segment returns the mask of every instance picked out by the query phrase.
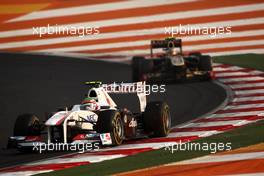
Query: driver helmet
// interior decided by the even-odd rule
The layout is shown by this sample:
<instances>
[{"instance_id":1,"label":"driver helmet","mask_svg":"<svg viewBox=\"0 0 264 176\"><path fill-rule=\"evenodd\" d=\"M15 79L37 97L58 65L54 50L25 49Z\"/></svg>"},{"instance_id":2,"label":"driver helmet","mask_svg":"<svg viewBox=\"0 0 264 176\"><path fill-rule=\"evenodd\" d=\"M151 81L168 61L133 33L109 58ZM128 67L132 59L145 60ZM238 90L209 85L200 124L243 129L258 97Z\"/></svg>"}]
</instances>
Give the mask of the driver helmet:
<instances>
[{"instance_id":1,"label":"driver helmet","mask_svg":"<svg viewBox=\"0 0 264 176\"><path fill-rule=\"evenodd\" d=\"M178 53L177 49L175 48L168 48L167 50L167 54L173 56L177 55Z\"/></svg>"},{"instance_id":2,"label":"driver helmet","mask_svg":"<svg viewBox=\"0 0 264 176\"><path fill-rule=\"evenodd\" d=\"M84 99L81 103L85 110L94 111L96 111L100 109L100 107L97 101L96 102L96 98L95 98L88 97Z\"/></svg>"}]
</instances>

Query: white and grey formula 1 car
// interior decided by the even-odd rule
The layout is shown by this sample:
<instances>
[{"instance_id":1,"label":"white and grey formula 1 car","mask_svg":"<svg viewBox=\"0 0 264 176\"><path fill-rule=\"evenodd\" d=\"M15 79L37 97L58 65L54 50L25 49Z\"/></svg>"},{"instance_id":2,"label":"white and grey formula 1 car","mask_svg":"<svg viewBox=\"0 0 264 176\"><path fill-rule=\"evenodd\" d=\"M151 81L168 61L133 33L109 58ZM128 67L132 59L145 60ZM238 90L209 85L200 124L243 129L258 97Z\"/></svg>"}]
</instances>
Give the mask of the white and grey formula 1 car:
<instances>
[{"instance_id":1,"label":"white and grey formula 1 car","mask_svg":"<svg viewBox=\"0 0 264 176\"><path fill-rule=\"evenodd\" d=\"M145 82L103 84L96 82L87 82L91 87L82 103L72 106L72 108L53 113L48 120L43 123L42 124L34 114L25 114L19 115L15 122L14 131L14 136L9 138L8 147L15 147L19 149L32 147L35 142L46 143L62 143L66 144L87 143L97 142L101 145L120 145L126 140L145 137L162 137L167 136L170 130L171 120L169 106L164 102L146 102ZM109 94L113 93L118 94L136 93L138 97L140 105L140 112L136 113L132 112L125 108L118 107Z\"/></svg>"}]
</instances>

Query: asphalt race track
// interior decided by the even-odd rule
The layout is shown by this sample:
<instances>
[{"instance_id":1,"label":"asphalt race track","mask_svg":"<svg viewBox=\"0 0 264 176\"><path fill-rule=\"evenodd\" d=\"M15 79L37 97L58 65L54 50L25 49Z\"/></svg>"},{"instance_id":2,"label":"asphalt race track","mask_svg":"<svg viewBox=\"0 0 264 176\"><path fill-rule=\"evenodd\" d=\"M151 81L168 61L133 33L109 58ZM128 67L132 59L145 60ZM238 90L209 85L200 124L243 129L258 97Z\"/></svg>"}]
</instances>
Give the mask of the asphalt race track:
<instances>
[{"instance_id":1,"label":"asphalt race track","mask_svg":"<svg viewBox=\"0 0 264 176\"><path fill-rule=\"evenodd\" d=\"M22 54L10 54L2 53L0 56L0 116L1 120L0 127L0 144L1 148L0 155L0 167L5 167L26 162L42 159L62 154L60 153L36 154L22 154L12 150L6 150L5 148L8 136L12 135L13 127L17 115L26 112L34 112L40 119L44 119L45 112L57 111L56 109L79 103L82 99L88 88L84 85L84 81L99 80L107 83L114 82L130 82L131 74L131 70L129 66L124 64L67 58L51 56L28 55ZM171 124L176 125L194 119L218 106L225 98L225 90L212 82L188 83L183 84L167 85L165 94L152 94L148 100L166 100L170 106L173 119ZM121 107L125 106L133 110L138 109L137 96L124 96L116 101Z\"/></svg>"}]
</instances>

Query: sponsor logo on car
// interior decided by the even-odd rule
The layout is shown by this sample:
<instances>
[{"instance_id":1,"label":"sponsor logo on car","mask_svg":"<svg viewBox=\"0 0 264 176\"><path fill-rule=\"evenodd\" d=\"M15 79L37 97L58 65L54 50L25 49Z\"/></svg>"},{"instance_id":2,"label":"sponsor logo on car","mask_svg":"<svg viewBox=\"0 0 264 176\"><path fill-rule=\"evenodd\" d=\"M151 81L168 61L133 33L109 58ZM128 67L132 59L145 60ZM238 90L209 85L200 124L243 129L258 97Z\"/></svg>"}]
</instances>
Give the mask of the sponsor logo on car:
<instances>
[{"instance_id":1,"label":"sponsor logo on car","mask_svg":"<svg viewBox=\"0 0 264 176\"><path fill-rule=\"evenodd\" d=\"M132 128L137 126L137 122L133 117L129 124L129 127L133 127Z\"/></svg>"},{"instance_id":2,"label":"sponsor logo on car","mask_svg":"<svg viewBox=\"0 0 264 176\"><path fill-rule=\"evenodd\" d=\"M103 145L111 145L112 143L111 137L110 133L102 133L101 135L100 133L100 138Z\"/></svg>"}]
</instances>

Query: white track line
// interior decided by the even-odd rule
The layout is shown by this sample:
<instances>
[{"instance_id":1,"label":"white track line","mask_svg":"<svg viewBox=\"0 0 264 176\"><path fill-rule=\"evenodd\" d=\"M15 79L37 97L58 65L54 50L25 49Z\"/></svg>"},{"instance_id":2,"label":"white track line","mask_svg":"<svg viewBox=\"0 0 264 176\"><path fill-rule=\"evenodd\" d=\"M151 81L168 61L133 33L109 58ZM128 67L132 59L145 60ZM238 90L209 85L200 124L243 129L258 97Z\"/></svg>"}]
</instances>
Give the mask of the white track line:
<instances>
[{"instance_id":1,"label":"white track line","mask_svg":"<svg viewBox=\"0 0 264 176\"><path fill-rule=\"evenodd\" d=\"M264 107L264 104L260 103L261 104L251 104L237 105L231 105L227 106L222 110L231 110L236 109L251 108L257 108Z\"/></svg>"},{"instance_id":2,"label":"white track line","mask_svg":"<svg viewBox=\"0 0 264 176\"><path fill-rule=\"evenodd\" d=\"M128 155L117 154L111 155L90 155L88 156L84 154L85 155L79 155L71 157L63 158L50 159L38 162L37 162L26 164L28 166L34 166L47 164L51 164L55 163L58 164L67 163L84 162L88 162L92 163L101 162L107 160L109 160L124 157Z\"/></svg>"},{"instance_id":3,"label":"white track line","mask_svg":"<svg viewBox=\"0 0 264 176\"><path fill-rule=\"evenodd\" d=\"M242 69L243 69L243 68L236 66L228 66L230 67L225 67L221 68L223 67L217 67L213 69L216 71L238 71ZM220 65L222 65L221 63Z\"/></svg>"},{"instance_id":4,"label":"white track line","mask_svg":"<svg viewBox=\"0 0 264 176\"><path fill-rule=\"evenodd\" d=\"M256 96L252 97L242 97L234 98L232 102L242 102L251 101L264 100L264 96Z\"/></svg>"},{"instance_id":5,"label":"white track line","mask_svg":"<svg viewBox=\"0 0 264 176\"><path fill-rule=\"evenodd\" d=\"M248 73L253 75L257 75L262 74L264 73L263 71L255 70L253 71L249 71Z\"/></svg>"},{"instance_id":6,"label":"white track line","mask_svg":"<svg viewBox=\"0 0 264 176\"><path fill-rule=\"evenodd\" d=\"M113 53L94 54L78 53L57 52L50 53L36 52L28 52L26 53L33 54L50 55L57 56L70 57L74 57L83 59L98 60L97 56L103 56L106 58L100 58L101 61L112 62L126 63L130 61L134 55L133 53L133 50L130 51L122 52L121 52L113 54ZM264 49L250 49L248 50L231 51L219 52L210 53L206 52L202 52L212 56L225 55L237 55L239 51L240 54L257 53L263 54L264 53ZM142 54L147 55L149 54L149 49L147 50L136 50L139 52L134 54L138 55ZM109 58L109 56L113 56L112 57L116 56L116 58ZM187 50L186 50L184 51L191 52Z\"/></svg>"},{"instance_id":7,"label":"white track line","mask_svg":"<svg viewBox=\"0 0 264 176\"><path fill-rule=\"evenodd\" d=\"M106 33L102 33L99 35L92 35L84 37L73 36L55 38L47 39L31 40L16 42L8 42L0 44L0 49L15 48L20 47L35 46L48 45L64 43L75 42L92 40L107 39L119 38L124 37L139 36L150 35L159 34L163 34L164 32L164 28L154 28L150 29L135 30L116 32ZM239 32L234 32L233 31L231 35L221 35L216 37L216 40L218 38L236 38L250 36L263 36L264 34L264 30L262 29L260 30L250 30ZM198 36L193 36L181 37L182 40L186 42L189 41L207 40L211 40L215 39L209 35L196 35ZM205 25L209 24L210 23L205 23ZM198 24L201 25L203 24Z\"/></svg>"},{"instance_id":8,"label":"white track line","mask_svg":"<svg viewBox=\"0 0 264 176\"><path fill-rule=\"evenodd\" d=\"M244 84L238 84L230 85L230 87L235 88L251 88L264 86L264 81L259 83Z\"/></svg>"},{"instance_id":9,"label":"white track line","mask_svg":"<svg viewBox=\"0 0 264 176\"><path fill-rule=\"evenodd\" d=\"M45 173L53 171L54 170L43 170L39 171L24 171L12 172L0 173L1 176L29 176L37 174Z\"/></svg>"},{"instance_id":10,"label":"white track line","mask_svg":"<svg viewBox=\"0 0 264 176\"><path fill-rule=\"evenodd\" d=\"M264 78L263 77L259 77L255 76L257 77L250 77L236 78L221 79L219 79L220 81L225 83L232 82L248 81L253 81L264 80Z\"/></svg>"},{"instance_id":11,"label":"white track line","mask_svg":"<svg viewBox=\"0 0 264 176\"><path fill-rule=\"evenodd\" d=\"M212 56L216 56L229 55L245 54L252 53L257 53L262 54L264 53L264 49L245 49L241 50L228 51L216 52L205 52L208 54Z\"/></svg>"},{"instance_id":12,"label":"white track line","mask_svg":"<svg viewBox=\"0 0 264 176\"><path fill-rule=\"evenodd\" d=\"M124 56L124 58L131 60L132 57L136 55L149 55L150 52L149 49L144 49L146 50L132 50L128 51L112 52L101 53L93 54L89 54L81 53L81 56L84 57L86 56L87 60L90 56L90 58L101 56ZM208 52L202 52L212 56L225 55L237 55L238 53L242 54L255 53L264 53L264 49L242 49L244 50L240 50L217 52L212 52L214 53ZM58 52L49 53L39 52L34 51L34 52L31 53L49 54L61 56L65 55L66 57L69 53L70 56L74 54L77 56L80 54L76 53ZM185 49L186 52L190 52L193 50L187 50ZM106 61L111 60L106 57L105 59ZM119 58L120 62L122 62L123 58ZM117 58L116 60L118 60ZM127 61L126 59L125 61ZM228 82L227 80L226 82Z\"/></svg>"},{"instance_id":13,"label":"white track line","mask_svg":"<svg viewBox=\"0 0 264 176\"><path fill-rule=\"evenodd\" d=\"M197 1L195 0L176 0L178 1L172 0L159 1L147 0L138 0L136 1L128 1L116 2L100 4L92 5L86 5L74 7L61 8L57 9L43 10L35 12L30 13L10 20L8 22L26 21L29 20L41 19L54 17L58 17L75 15L88 14L102 12L119 10L136 8L147 7L152 7L161 5L165 5L181 3Z\"/></svg>"},{"instance_id":14,"label":"white track line","mask_svg":"<svg viewBox=\"0 0 264 176\"><path fill-rule=\"evenodd\" d=\"M101 48L108 49L115 48L130 47L141 46L150 44L148 40L143 40L143 41L123 42L118 43L102 44L92 45L84 46L80 46L60 48L48 49L34 51L37 52L76 52L88 50L93 51L91 50L99 49L103 49ZM210 44L206 44L187 46L183 46L183 49L186 50L198 50L205 49L220 48L224 48L227 46L231 47L244 46L251 46L255 45L262 44L264 43L264 40L247 40L249 41L230 42L218 43Z\"/></svg>"},{"instance_id":15,"label":"white track line","mask_svg":"<svg viewBox=\"0 0 264 176\"><path fill-rule=\"evenodd\" d=\"M193 136L197 136L202 137L211 136L211 135L219 133L218 131L213 130L211 131L203 131L187 132L174 132L169 134L168 137L180 137Z\"/></svg>"},{"instance_id":16,"label":"white track line","mask_svg":"<svg viewBox=\"0 0 264 176\"><path fill-rule=\"evenodd\" d=\"M124 61L131 60L132 57L136 55L147 55L150 53L148 48L147 50L136 50L117 52L112 52L104 53L103 55L107 56L105 57L107 58L101 60L110 61L112 60L107 57L109 56L123 56L122 58L114 59L113 60L117 62L123 62L123 57L124 59ZM251 49L247 50L242 50L232 51L214 52L215 53L202 52L212 56L225 55L241 54L256 53L264 53L264 49ZM57 52L51 53L35 52L31 52L33 53L37 53L62 56L68 57L66 56L74 56L82 58L87 58L85 59L92 58L98 56L102 56L102 54L92 54L78 53L73 53ZM188 52L190 51L186 50L184 50Z\"/></svg>"},{"instance_id":17,"label":"white track line","mask_svg":"<svg viewBox=\"0 0 264 176\"><path fill-rule=\"evenodd\" d=\"M223 67L217 67L213 69L216 71L239 71L243 69L244 69L244 68L236 66L228 66L230 67L225 67L221 68ZM224 64L219 64L220 66Z\"/></svg>"},{"instance_id":18,"label":"white track line","mask_svg":"<svg viewBox=\"0 0 264 176\"><path fill-rule=\"evenodd\" d=\"M195 17L202 16L208 16L225 14L232 13L237 13L262 10L264 9L264 3L258 3L260 4L246 5L230 7L219 8L204 10L197 10L181 12L168 13L164 14L154 15L135 17L124 18L118 19L104 20L100 20L92 22L88 22L74 23L65 25L61 25L61 26L70 28L71 27L77 27L77 28L81 26L98 27L110 26L123 25L139 23L143 23L160 21L180 19ZM0 32L0 38L19 36L32 35L33 31L32 29L18 29L20 30L16 30L4 31ZM249 24L256 24L263 23L263 19L261 18L255 18L253 19L244 19L239 21L243 24L251 25ZM228 26L232 25L233 26L234 24L229 22ZM213 26L207 26L210 27L216 27L216 25L211 25ZM60 26L59 24L58 27ZM200 26L203 27L205 26Z\"/></svg>"},{"instance_id":19,"label":"white track line","mask_svg":"<svg viewBox=\"0 0 264 176\"><path fill-rule=\"evenodd\" d=\"M213 63L213 67L217 67L222 66L224 65L221 63ZM231 66L230 65L230 67L231 67Z\"/></svg>"},{"instance_id":20,"label":"white track line","mask_svg":"<svg viewBox=\"0 0 264 176\"><path fill-rule=\"evenodd\" d=\"M242 153L234 154L216 155L211 155L197 158L184 161L170 164L168 165L180 165L191 164L210 163L219 162L236 161L242 160L257 159L263 159L264 157L264 152L251 152L249 153Z\"/></svg>"},{"instance_id":21,"label":"white track line","mask_svg":"<svg viewBox=\"0 0 264 176\"><path fill-rule=\"evenodd\" d=\"M248 116L252 115L253 116L258 115L264 112L264 111L253 111L249 112L239 112L231 113L215 114L211 115L206 118L218 118L233 117Z\"/></svg>"},{"instance_id":22,"label":"white track line","mask_svg":"<svg viewBox=\"0 0 264 176\"><path fill-rule=\"evenodd\" d=\"M264 89L257 89L255 90L249 90L235 91L236 96L237 95L250 94L263 93L264 93Z\"/></svg>"},{"instance_id":23,"label":"white track line","mask_svg":"<svg viewBox=\"0 0 264 176\"><path fill-rule=\"evenodd\" d=\"M189 123L181 127L178 128L186 128L201 127L209 127L216 126L231 125L238 126L243 125L249 123L250 123L250 121L242 120L232 120L228 121L223 121L209 122L205 122L193 123Z\"/></svg>"},{"instance_id":24,"label":"white track line","mask_svg":"<svg viewBox=\"0 0 264 176\"><path fill-rule=\"evenodd\" d=\"M233 72L219 73L215 73L216 76L219 77L233 76L237 76L240 75L238 76L245 75L251 75L246 72L241 72L237 71L239 72Z\"/></svg>"}]
</instances>

